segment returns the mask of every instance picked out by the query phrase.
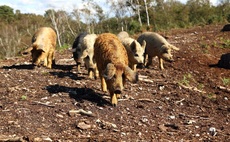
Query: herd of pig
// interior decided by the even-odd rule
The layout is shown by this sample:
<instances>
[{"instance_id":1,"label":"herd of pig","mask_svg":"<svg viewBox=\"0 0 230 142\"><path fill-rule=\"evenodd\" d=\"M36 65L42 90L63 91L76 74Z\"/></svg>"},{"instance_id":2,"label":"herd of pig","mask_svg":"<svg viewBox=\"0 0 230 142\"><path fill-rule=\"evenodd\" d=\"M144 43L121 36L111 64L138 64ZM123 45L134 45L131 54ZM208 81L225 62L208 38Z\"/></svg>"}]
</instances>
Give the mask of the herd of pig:
<instances>
[{"instance_id":1,"label":"herd of pig","mask_svg":"<svg viewBox=\"0 0 230 142\"><path fill-rule=\"evenodd\" d=\"M73 57L76 62L78 71L80 70L81 63L83 63L88 71L89 78L95 78L100 77L101 81L101 87L102 91L108 91L110 95L111 103L114 106L116 106L125 84L126 80L128 80L134 83L138 81L137 67L147 67L152 64L153 57L157 56L159 60L159 68L164 70L163 64L163 60L171 62L173 61L171 50L180 50L176 47L167 42L165 38L158 34L154 32L142 32L137 39L131 38L127 32L123 31L116 35L111 33L104 33L96 35L97 34L80 33L77 37L74 42L71 50ZM52 28L48 27L42 27L36 31L32 39L32 45L21 54L25 55L31 52L32 58L32 63L37 66L42 65L48 68L52 68L52 64L54 61L54 54L56 46L56 40L57 36L55 32Z\"/></svg>"}]
</instances>

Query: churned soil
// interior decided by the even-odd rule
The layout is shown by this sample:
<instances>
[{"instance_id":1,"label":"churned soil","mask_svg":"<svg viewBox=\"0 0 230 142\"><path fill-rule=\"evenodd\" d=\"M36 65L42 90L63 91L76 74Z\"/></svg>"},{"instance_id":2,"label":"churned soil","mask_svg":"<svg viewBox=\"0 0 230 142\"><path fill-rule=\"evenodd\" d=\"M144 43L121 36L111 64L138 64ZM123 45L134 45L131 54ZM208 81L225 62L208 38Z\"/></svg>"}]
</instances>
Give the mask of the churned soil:
<instances>
[{"instance_id":1,"label":"churned soil","mask_svg":"<svg viewBox=\"0 0 230 142\"><path fill-rule=\"evenodd\" d=\"M191 142L195 141L212 142L226 142L230 141L230 70L217 66L222 54L230 53L230 32L219 32L224 25L209 25L211 26L198 27L187 29L176 29L159 33L165 36L170 43L181 49L178 51L173 51L174 61L173 63L164 62L165 70L160 70L158 66L158 59L154 59L153 65L148 68L138 69L139 79L138 83L133 84L128 81L116 108L111 106L108 93L102 92L100 86L100 79L89 79L86 71L82 65L80 74L76 70L75 63L70 52L66 50L56 52L56 65L51 69L47 69L43 67L35 67L31 65L30 56L24 57L18 57L2 60L0 62L0 141L7 141L36 142L40 141L55 142L131 142L169 142L173 141L182 142Z\"/></svg>"}]
</instances>

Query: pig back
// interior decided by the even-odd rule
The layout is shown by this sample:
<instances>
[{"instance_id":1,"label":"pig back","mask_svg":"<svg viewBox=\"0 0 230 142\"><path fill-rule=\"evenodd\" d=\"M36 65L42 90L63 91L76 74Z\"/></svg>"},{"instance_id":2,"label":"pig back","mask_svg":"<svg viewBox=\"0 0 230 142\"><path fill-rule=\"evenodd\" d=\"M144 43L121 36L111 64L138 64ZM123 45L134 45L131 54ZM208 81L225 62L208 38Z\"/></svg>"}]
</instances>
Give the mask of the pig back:
<instances>
[{"instance_id":1,"label":"pig back","mask_svg":"<svg viewBox=\"0 0 230 142\"><path fill-rule=\"evenodd\" d=\"M98 66L98 70L103 70L105 69L107 64L109 63L118 64L122 64L125 66L129 65L128 64L128 58L127 53L125 48L117 37L116 35L109 33L106 33L99 35L95 42L94 47L94 55Z\"/></svg>"},{"instance_id":2,"label":"pig back","mask_svg":"<svg viewBox=\"0 0 230 142\"><path fill-rule=\"evenodd\" d=\"M162 36L154 32L145 32L143 33L139 36L137 40L140 44L144 42L142 41L144 40L146 41L146 45L145 52L146 53L153 56L157 54L157 53L161 51L159 51L162 45L166 44L167 45L168 43Z\"/></svg>"},{"instance_id":3,"label":"pig back","mask_svg":"<svg viewBox=\"0 0 230 142\"><path fill-rule=\"evenodd\" d=\"M37 46L37 48L41 49L45 52L54 51L56 47L56 33L52 28L48 27L43 27L39 29L38 30L34 35L32 39L32 44Z\"/></svg>"}]
</instances>

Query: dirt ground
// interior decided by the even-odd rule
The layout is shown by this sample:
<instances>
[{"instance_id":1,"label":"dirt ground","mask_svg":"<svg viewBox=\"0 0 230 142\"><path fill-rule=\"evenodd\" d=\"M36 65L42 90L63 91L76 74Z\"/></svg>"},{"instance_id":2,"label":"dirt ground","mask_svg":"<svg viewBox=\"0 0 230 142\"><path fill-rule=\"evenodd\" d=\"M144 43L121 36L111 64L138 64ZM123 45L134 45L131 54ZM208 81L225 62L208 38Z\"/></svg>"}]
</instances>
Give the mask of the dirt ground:
<instances>
[{"instance_id":1,"label":"dirt ground","mask_svg":"<svg viewBox=\"0 0 230 142\"><path fill-rule=\"evenodd\" d=\"M101 91L99 79L95 80L87 78L87 73L83 66L81 73L76 73L75 63L71 58L71 53L67 51L59 51L56 55L56 64L53 69L47 69L43 67L35 67L31 65L30 57L20 57L2 60L0 62L0 141L7 141L36 142L40 141L55 142L174 142L192 142L196 141L211 142L230 142L230 70L216 66L222 54L230 53L230 32L219 32L224 25L213 25L211 26L199 27L188 29L177 29L162 33L170 43L180 48L180 51L173 51L175 61L171 63L164 62L165 70L160 70L158 66L158 60L155 59L154 64L148 68L142 69L138 69L140 79L138 83L134 84L127 82L122 97L119 101L117 107L110 106L109 95Z\"/></svg>"}]
</instances>

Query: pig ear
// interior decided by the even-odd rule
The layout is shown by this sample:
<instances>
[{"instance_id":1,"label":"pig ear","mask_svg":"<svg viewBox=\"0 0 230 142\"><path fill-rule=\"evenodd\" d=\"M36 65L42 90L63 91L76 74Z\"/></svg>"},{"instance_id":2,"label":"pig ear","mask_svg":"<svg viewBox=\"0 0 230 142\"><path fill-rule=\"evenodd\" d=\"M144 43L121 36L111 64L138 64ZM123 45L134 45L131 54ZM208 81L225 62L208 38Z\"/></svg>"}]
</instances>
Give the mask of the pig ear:
<instances>
[{"instance_id":1,"label":"pig ear","mask_svg":"<svg viewBox=\"0 0 230 142\"><path fill-rule=\"evenodd\" d=\"M115 64L110 63L108 64L107 65L106 70L104 72L103 76L106 80L111 79L114 75L116 71L116 69L114 65Z\"/></svg>"},{"instance_id":2,"label":"pig ear","mask_svg":"<svg viewBox=\"0 0 230 142\"><path fill-rule=\"evenodd\" d=\"M44 45L33 44L35 45L32 46L36 47L37 50L42 50L44 53Z\"/></svg>"},{"instance_id":3,"label":"pig ear","mask_svg":"<svg viewBox=\"0 0 230 142\"><path fill-rule=\"evenodd\" d=\"M142 43L142 48L145 49L146 45L146 41L144 39Z\"/></svg>"},{"instance_id":4,"label":"pig ear","mask_svg":"<svg viewBox=\"0 0 230 142\"><path fill-rule=\"evenodd\" d=\"M174 50L178 50L176 51L181 50L179 48L173 45L170 44L167 46Z\"/></svg>"},{"instance_id":5,"label":"pig ear","mask_svg":"<svg viewBox=\"0 0 230 142\"><path fill-rule=\"evenodd\" d=\"M33 48L32 46L28 48L22 52L23 57L24 56L29 54L29 51L30 53Z\"/></svg>"},{"instance_id":6,"label":"pig ear","mask_svg":"<svg viewBox=\"0 0 230 142\"><path fill-rule=\"evenodd\" d=\"M160 51L162 53L168 53L169 48L170 50L172 49L168 47L170 46L166 46L165 44L161 46Z\"/></svg>"},{"instance_id":7,"label":"pig ear","mask_svg":"<svg viewBox=\"0 0 230 142\"><path fill-rule=\"evenodd\" d=\"M138 80L138 74L131 69L130 67L126 66L124 72L125 77L130 81L134 83L136 83Z\"/></svg>"},{"instance_id":8,"label":"pig ear","mask_svg":"<svg viewBox=\"0 0 230 142\"><path fill-rule=\"evenodd\" d=\"M137 41L135 39L130 45L130 47L132 51L132 52L136 52L137 51L136 46L137 48Z\"/></svg>"}]
</instances>

